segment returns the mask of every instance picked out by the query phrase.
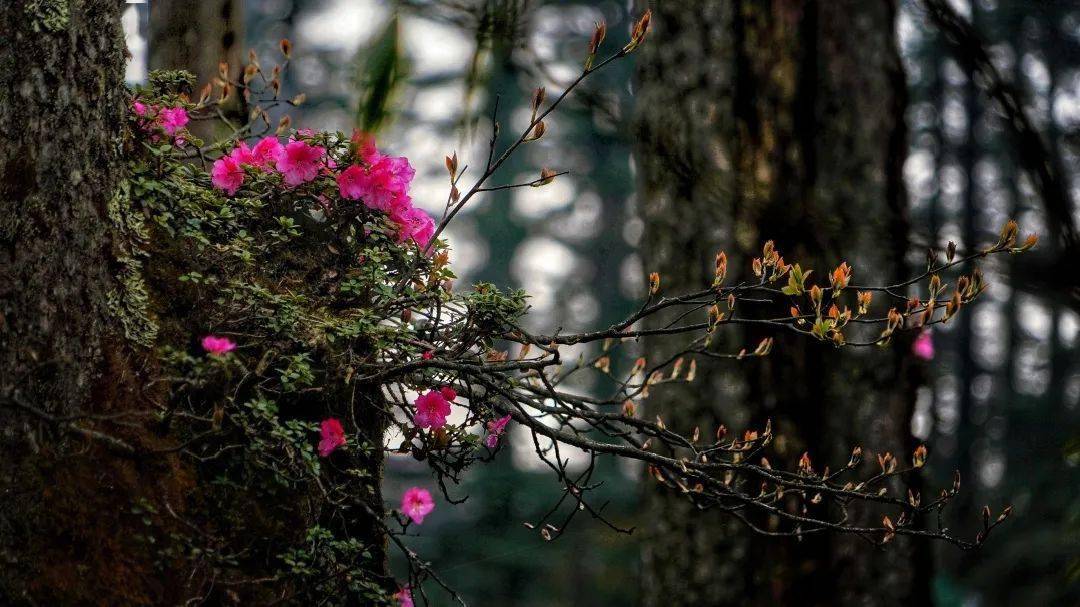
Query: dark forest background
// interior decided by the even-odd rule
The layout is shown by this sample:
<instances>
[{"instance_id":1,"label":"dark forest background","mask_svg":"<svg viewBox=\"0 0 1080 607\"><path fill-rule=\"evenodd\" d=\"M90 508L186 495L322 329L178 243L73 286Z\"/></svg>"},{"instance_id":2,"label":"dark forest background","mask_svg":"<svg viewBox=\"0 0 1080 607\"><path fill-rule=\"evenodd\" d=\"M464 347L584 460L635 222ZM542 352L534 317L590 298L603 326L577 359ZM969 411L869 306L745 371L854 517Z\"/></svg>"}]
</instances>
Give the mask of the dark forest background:
<instances>
[{"instance_id":1,"label":"dark forest background","mask_svg":"<svg viewBox=\"0 0 1080 607\"><path fill-rule=\"evenodd\" d=\"M189 13L186 31L176 32L161 10L133 4L124 18L134 59L128 78L139 81L150 68L197 64L214 71L217 59L182 53L220 39L222 26L239 42L226 51L245 58L248 46L269 55L281 37L294 40L297 55L284 94L307 93L308 103L291 117L298 127L377 130L382 146L409 156L418 170L415 198L430 196L430 209L441 201L440 156L456 148L463 157L481 152L497 98L503 122L527 119L529 94L539 81L553 88L581 58L595 20L604 19L613 33L626 31L633 7L619 1L495 0L456 3L439 1L231 0ZM928 473L935 484L948 484L958 468L968 488L956 519L974 521L983 504L1012 505L1016 515L983 550L964 554L946 546L934 547L932 591L938 605L1039 605L1080 603L1080 353L1080 298L1068 272L1053 270L1076 262L1050 246L1032 255L982 267L993 287L969 311L933 334L937 361L918 393L910 428L932 451ZM975 27L1000 75L1018 91L1028 116L1063 166L1071 206L1064 215L1049 213L1028 177L997 106L970 77L920 3L900 1L896 29L906 75L908 146L903 164L909 211L912 270L924 265L926 247L991 241L1009 216L1046 237L1076 221L1080 184L1080 3L1063 1L961 0L951 4ZM570 109L555 119L544 142L514 159L508 175L555 163L573 173L550 189L495 193L464 216L449 233L461 279L524 287L534 296L532 322L539 326L607 325L630 311L647 272L640 255L642 232L632 159L635 65L629 60L600 75ZM464 505L441 508L412 544L475 605L634 605L639 595L641 533L620 535L599 524L582 523L555 543L545 543L521 524L549 507L559 488L514 441L494 465L476 467L455 494L470 496ZM645 524L641 472L606 461L602 476L612 518L630 526ZM424 466L403 458L388 464L388 495L425 478Z\"/></svg>"}]
</instances>

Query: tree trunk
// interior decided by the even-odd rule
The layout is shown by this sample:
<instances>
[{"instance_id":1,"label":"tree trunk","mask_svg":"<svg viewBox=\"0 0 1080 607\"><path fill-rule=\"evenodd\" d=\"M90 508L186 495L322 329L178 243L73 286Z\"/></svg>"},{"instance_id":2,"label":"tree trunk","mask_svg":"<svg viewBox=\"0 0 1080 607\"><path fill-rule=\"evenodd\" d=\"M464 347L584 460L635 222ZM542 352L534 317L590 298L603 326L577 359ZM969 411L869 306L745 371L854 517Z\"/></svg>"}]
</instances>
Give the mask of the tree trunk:
<instances>
[{"instance_id":1,"label":"tree trunk","mask_svg":"<svg viewBox=\"0 0 1080 607\"><path fill-rule=\"evenodd\" d=\"M111 413L126 408L137 378L117 336L107 302L114 287L112 242L105 210L120 176L120 133L123 122L125 46L120 21L121 3L111 0L18 0L0 5L0 28L7 40L0 57L0 243L0 541L0 602L7 604L143 602L154 579L131 558L140 552L133 537L122 531L132 526L129 503L146 487L145 468L123 457L125 444L101 438L89 420L70 417L78 412Z\"/></svg>"},{"instance_id":2,"label":"tree trunk","mask_svg":"<svg viewBox=\"0 0 1080 607\"><path fill-rule=\"evenodd\" d=\"M641 212L645 220L645 270L660 272L665 292L696 289L711 282L715 252L725 249L738 273L745 276L763 241L773 239L787 261L813 268L820 281L843 260L855 267L855 282L875 283L903 276L908 242L901 168L906 154L904 123L905 85L894 37L895 6L888 2L746 1L682 1L652 2L655 29L640 55L637 155L642 185ZM708 371L695 384L655 393L649 404L668 424L687 430L698 424L706 434L722 423L735 428L772 419L783 439L776 442L776 456L791 468L805 450L817 466L845 462L854 443L908 458L913 447L909 426L919 371L905 355L910 342L897 340L890 349L851 352L779 335L772 355ZM818 535L801 541L757 537L717 512L694 513L677 495L650 490L643 567L643 604L664 605L677 596L680 603L706 605L901 605L929 603L926 546L906 541L879 552L856 539ZM752 349L765 333L724 331L724 350ZM657 341L659 359L673 346Z\"/></svg>"},{"instance_id":3,"label":"tree trunk","mask_svg":"<svg viewBox=\"0 0 1080 607\"><path fill-rule=\"evenodd\" d=\"M205 84L219 82L219 65L226 62L230 81L242 82L243 71L248 58L244 50L243 0L201 0L197 3L186 0L156 0L150 4L149 23L149 70L187 70L196 75L196 95ZM232 101L221 107L228 117L243 121L247 110L240 101L235 85L232 90ZM190 130L203 139L213 137L217 121L192 124ZM229 130L221 126L218 135L229 135ZM215 85L215 94L222 89Z\"/></svg>"},{"instance_id":4,"label":"tree trunk","mask_svg":"<svg viewBox=\"0 0 1080 607\"><path fill-rule=\"evenodd\" d=\"M357 450L367 481L350 503L350 515L344 523L320 511L320 496L280 492L280 501L266 500L255 486L219 487L214 473L182 454L166 423L151 423L168 397L165 382L153 381L160 364L157 346L190 341L194 326L205 327L206 306L186 306L175 277L192 250L163 232L149 239L143 294L162 332L156 342L151 331L134 338L125 308L125 235L116 218L132 211L118 194L124 173L122 130L127 117L124 84L125 49L119 14L124 4L115 0L23 0L0 4L0 28L8 44L0 51L0 341L0 605L110 605L179 604L194 596L210 603L264 604L319 590L316 586L291 579L280 555L296 545L303 546L309 529L318 524L364 545L364 581L391 590L396 586L387 573L381 480L383 418L378 386L353 386L351 422L372 450ZM244 530L256 530L238 540L242 548L217 561L201 558ZM355 593L341 592L333 600L359 602ZM334 392L326 398L342 403L346 395ZM223 496L236 498L221 508Z\"/></svg>"}]
</instances>

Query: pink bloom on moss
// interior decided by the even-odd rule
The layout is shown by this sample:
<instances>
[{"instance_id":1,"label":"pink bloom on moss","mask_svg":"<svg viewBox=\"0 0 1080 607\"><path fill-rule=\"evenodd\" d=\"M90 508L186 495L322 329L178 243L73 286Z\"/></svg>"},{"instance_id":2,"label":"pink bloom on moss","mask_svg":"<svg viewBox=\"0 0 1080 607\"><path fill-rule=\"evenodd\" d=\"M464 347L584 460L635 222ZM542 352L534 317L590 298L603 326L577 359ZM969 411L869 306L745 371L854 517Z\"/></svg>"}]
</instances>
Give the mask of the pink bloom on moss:
<instances>
[{"instance_id":1,"label":"pink bloom on moss","mask_svg":"<svg viewBox=\"0 0 1080 607\"><path fill-rule=\"evenodd\" d=\"M399 590L398 592L394 594L392 598L398 602L399 607L414 607L414 603L412 598L410 586L406 585Z\"/></svg>"},{"instance_id":2,"label":"pink bloom on moss","mask_svg":"<svg viewBox=\"0 0 1080 607\"><path fill-rule=\"evenodd\" d=\"M413 521L417 525L422 524L425 517L433 511L435 506L431 495L429 491L425 489L417 487L412 487L405 492L402 498L401 507L401 511Z\"/></svg>"},{"instance_id":3,"label":"pink bloom on moss","mask_svg":"<svg viewBox=\"0 0 1080 607\"><path fill-rule=\"evenodd\" d=\"M411 239L422 247L427 246L434 234L435 226L433 219L423 210L409 206L395 211L391 215L391 219L397 223L400 229L399 240L403 242Z\"/></svg>"},{"instance_id":4,"label":"pink bloom on moss","mask_svg":"<svg viewBox=\"0 0 1080 607\"><path fill-rule=\"evenodd\" d=\"M351 165L341 172L337 179L340 194L342 198L349 200L358 200L363 196L366 191L365 183L366 177L364 169L357 165Z\"/></svg>"},{"instance_id":5,"label":"pink bloom on moss","mask_svg":"<svg viewBox=\"0 0 1080 607\"><path fill-rule=\"evenodd\" d=\"M403 205L403 199L407 199L407 191L415 172L406 158L384 156L376 152L370 158L370 164L360 172L353 171L351 177L354 182L353 190L358 198L362 198L366 206L389 213L395 207Z\"/></svg>"},{"instance_id":6,"label":"pink bloom on moss","mask_svg":"<svg viewBox=\"0 0 1080 607\"><path fill-rule=\"evenodd\" d=\"M434 352L430 350L429 350L422 352L422 359L425 360L430 360L434 358Z\"/></svg>"},{"instance_id":7,"label":"pink bloom on moss","mask_svg":"<svg viewBox=\"0 0 1080 607\"><path fill-rule=\"evenodd\" d=\"M321 438L318 447L320 457L327 457L338 448L346 444L346 440L344 430L340 421L335 418L329 418L321 422Z\"/></svg>"},{"instance_id":8,"label":"pink bloom on moss","mask_svg":"<svg viewBox=\"0 0 1080 607\"><path fill-rule=\"evenodd\" d=\"M244 165L255 165L254 156L250 147L244 142L241 140L228 156L239 164Z\"/></svg>"},{"instance_id":9,"label":"pink bloom on moss","mask_svg":"<svg viewBox=\"0 0 1080 607\"><path fill-rule=\"evenodd\" d=\"M230 195L234 195L243 183L245 177L245 173L239 162L234 158L230 156L224 156L214 162L211 173L213 186L225 192Z\"/></svg>"},{"instance_id":10,"label":"pink bloom on moss","mask_svg":"<svg viewBox=\"0 0 1080 607\"><path fill-rule=\"evenodd\" d=\"M286 145L276 161L275 167L283 174L285 183L289 186L294 187L313 180L317 177L319 171L323 164L322 160L326 152L325 148L310 145L301 141L292 141Z\"/></svg>"},{"instance_id":11,"label":"pink bloom on moss","mask_svg":"<svg viewBox=\"0 0 1080 607\"><path fill-rule=\"evenodd\" d=\"M189 122L189 117L185 109L181 107L163 108L159 114L159 119L162 127L165 132L170 135L174 135Z\"/></svg>"},{"instance_id":12,"label":"pink bloom on moss","mask_svg":"<svg viewBox=\"0 0 1080 607\"><path fill-rule=\"evenodd\" d=\"M273 168L285 149L276 137L268 136L259 141L251 150L252 159L251 160L252 164L262 169L267 170Z\"/></svg>"},{"instance_id":13,"label":"pink bloom on moss","mask_svg":"<svg viewBox=\"0 0 1080 607\"><path fill-rule=\"evenodd\" d=\"M494 449L498 444L499 440L512 416L508 414L503 417L496 420L491 420L486 423L488 434L485 440L485 445L489 448Z\"/></svg>"},{"instance_id":14,"label":"pink bloom on moss","mask_svg":"<svg viewBox=\"0 0 1080 607\"><path fill-rule=\"evenodd\" d=\"M236 344L230 339L226 337L222 337L211 335L207 335L202 340L201 344L204 350L213 355L219 356L235 350Z\"/></svg>"},{"instance_id":15,"label":"pink bloom on moss","mask_svg":"<svg viewBox=\"0 0 1080 607\"><path fill-rule=\"evenodd\" d=\"M932 360L935 355L935 349L930 330L923 330L918 336L913 343L912 348L912 353L918 358L927 361Z\"/></svg>"},{"instance_id":16,"label":"pink bloom on moss","mask_svg":"<svg viewBox=\"0 0 1080 607\"><path fill-rule=\"evenodd\" d=\"M450 401L456 398L456 393L450 388L444 388L438 391L430 391L418 397L415 403L416 410L414 421L418 427L436 429L445 426L447 417L451 411Z\"/></svg>"}]
</instances>

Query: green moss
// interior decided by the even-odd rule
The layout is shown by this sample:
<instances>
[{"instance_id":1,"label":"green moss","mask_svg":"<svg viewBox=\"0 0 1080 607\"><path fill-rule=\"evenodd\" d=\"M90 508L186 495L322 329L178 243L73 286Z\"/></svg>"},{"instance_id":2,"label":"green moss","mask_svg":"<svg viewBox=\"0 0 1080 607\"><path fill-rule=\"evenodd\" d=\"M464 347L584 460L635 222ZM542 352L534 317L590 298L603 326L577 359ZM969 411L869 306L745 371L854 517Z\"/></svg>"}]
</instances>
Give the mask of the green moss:
<instances>
[{"instance_id":1,"label":"green moss","mask_svg":"<svg viewBox=\"0 0 1080 607\"><path fill-rule=\"evenodd\" d=\"M196 77L192 72L185 70L154 70L149 73L148 78L150 89L155 93L159 95L174 95L192 91L197 81Z\"/></svg>"},{"instance_id":2,"label":"green moss","mask_svg":"<svg viewBox=\"0 0 1080 607\"><path fill-rule=\"evenodd\" d=\"M113 228L115 253L121 268L116 278L120 286L107 294L107 301L110 309L122 327L125 337L135 343L148 347L153 345L159 329L149 315L150 301L139 257L146 255L141 248L147 239L146 228L142 215L132 206L129 185L125 180L108 203L107 214Z\"/></svg>"},{"instance_id":3,"label":"green moss","mask_svg":"<svg viewBox=\"0 0 1080 607\"><path fill-rule=\"evenodd\" d=\"M117 277L120 287L107 293L106 300L111 311L120 323L126 338L143 346L152 346L158 334L158 327L148 314L149 306L149 298L145 281L142 275L142 264L136 259L127 257L117 260L123 265Z\"/></svg>"},{"instance_id":4,"label":"green moss","mask_svg":"<svg viewBox=\"0 0 1080 607\"><path fill-rule=\"evenodd\" d=\"M70 23L70 11L69 0L32 0L26 4L24 10L31 16L33 28L39 32L43 31L54 33L64 31Z\"/></svg>"}]
</instances>

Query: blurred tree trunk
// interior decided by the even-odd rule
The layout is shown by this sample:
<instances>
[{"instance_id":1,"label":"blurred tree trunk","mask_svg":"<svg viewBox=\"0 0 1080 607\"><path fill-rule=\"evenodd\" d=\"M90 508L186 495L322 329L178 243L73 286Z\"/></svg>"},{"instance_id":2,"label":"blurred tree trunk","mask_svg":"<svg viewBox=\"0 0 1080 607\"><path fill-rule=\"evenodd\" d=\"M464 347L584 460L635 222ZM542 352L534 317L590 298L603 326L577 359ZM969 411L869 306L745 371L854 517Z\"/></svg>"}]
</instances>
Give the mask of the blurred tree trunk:
<instances>
[{"instance_id":1,"label":"blurred tree trunk","mask_svg":"<svg viewBox=\"0 0 1080 607\"><path fill-rule=\"evenodd\" d=\"M192 92L196 94L208 83L215 83L215 96L220 90L219 64L224 61L228 67L229 80L240 83L247 58L244 48L243 0L155 0L150 4L149 23L149 69L188 70L196 75L197 89ZM221 106L227 116L242 119L246 112L235 96L237 87L233 87L234 102ZM213 135L214 128L221 123L215 121L190 125L192 132L204 139ZM229 134L222 126L222 134Z\"/></svg>"},{"instance_id":2,"label":"blurred tree trunk","mask_svg":"<svg viewBox=\"0 0 1080 607\"><path fill-rule=\"evenodd\" d=\"M230 74L235 77L242 71L246 57L243 50L243 0L204 0L196 3L185 0L156 0L150 5L149 34L149 69L185 69L196 74L200 86L218 77L220 61L227 61L230 67Z\"/></svg>"},{"instance_id":3,"label":"blurred tree trunk","mask_svg":"<svg viewBox=\"0 0 1080 607\"><path fill-rule=\"evenodd\" d=\"M787 261L812 267L821 282L842 259L855 267L855 284L888 281L904 276L908 229L901 171L907 150L904 123L906 88L894 35L895 6L889 2L775 0L771 2L677 0L652 3L655 30L640 56L637 155L642 185L641 212L645 220L645 271L660 271L665 292L695 289L711 282L715 252L726 249L737 275L748 275L750 258L760 255L762 241L772 238ZM693 513L678 495L651 490L647 498L647 533L643 555L643 604L651 606L672 604L726 605L929 605L929 551L923 543L901 542L879 551L854 538L817 535L802 540L758 537L719 512ZM648 405L668 423L686 430L698 424L707 435L722 423L736 430L772 419L778 430L777 453L790 468L806 450L817 467L845 462L854 444L911 458L910 422L920 370L907 355L911 341L898 339L891 348L840 352L828 346L778 335L773 355L709 371L692 385L655 392ZM748 330L719 345L729 351L754 346L765 335ZM891 304L877 298L875 310Z\"/></svg>"}]
</instances>

